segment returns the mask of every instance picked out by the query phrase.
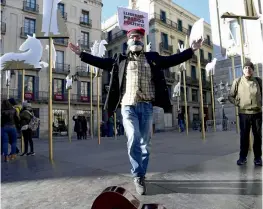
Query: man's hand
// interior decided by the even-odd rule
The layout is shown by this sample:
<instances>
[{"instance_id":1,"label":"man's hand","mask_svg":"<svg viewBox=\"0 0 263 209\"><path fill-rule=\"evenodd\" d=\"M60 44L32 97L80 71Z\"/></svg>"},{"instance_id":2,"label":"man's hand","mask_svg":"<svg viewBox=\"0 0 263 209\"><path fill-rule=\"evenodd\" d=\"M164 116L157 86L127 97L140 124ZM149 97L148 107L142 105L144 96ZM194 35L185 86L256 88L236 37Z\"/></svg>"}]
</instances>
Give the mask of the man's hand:
<instances>
[{"instance_id":1,"label":"man's hand","mask_svg":"<svg viewBox=\"0 0 263 209\"><path fill-rule=\"evenodd\" d=\"M197 41L193 41L192 46L191 47L193 51L195 51L201 48L203 40L204 39L200 39Z\"/></svg>"},{"instance_id":2,"label":"man's hand","mask_svg":"<svg viewBox=\"0 0 263 209\"><path fill-rule=\"evenodd\" d=\"M80 55L81 53L80 47L75 45L70 42L68 46L69 46L69 47L75 54Z\"/></svg>"}]
</instances>

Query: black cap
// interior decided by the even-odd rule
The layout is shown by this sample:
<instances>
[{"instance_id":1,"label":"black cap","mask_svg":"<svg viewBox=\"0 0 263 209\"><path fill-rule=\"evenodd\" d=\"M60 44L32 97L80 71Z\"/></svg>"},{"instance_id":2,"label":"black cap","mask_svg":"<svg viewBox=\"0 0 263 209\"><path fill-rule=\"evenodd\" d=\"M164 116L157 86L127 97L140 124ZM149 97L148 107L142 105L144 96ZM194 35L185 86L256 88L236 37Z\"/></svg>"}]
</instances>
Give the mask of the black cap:
<instances>
[{"instance_id":1,"label":"black cap","mask_svg":"<svg viewBox=\"0 0 263 209\"><path fill-rule=\"evenodd\" d=\"M17 103L14 98L11 98L7 100L11 103L9 104L12 104L13 106L16 105L17 105Z\"/></svg>"},{"instance_id":2,"label":"black cap","mask_svg":"<svg viewBox=\"0 0 263 209\"><path fill-rule=\"evenodd\" d=\"M252 68L250 69L254 70L254 66L252 62L251 61L247 61L244 66L245 68L246 66Z\"/></svg>"}]
</instances>

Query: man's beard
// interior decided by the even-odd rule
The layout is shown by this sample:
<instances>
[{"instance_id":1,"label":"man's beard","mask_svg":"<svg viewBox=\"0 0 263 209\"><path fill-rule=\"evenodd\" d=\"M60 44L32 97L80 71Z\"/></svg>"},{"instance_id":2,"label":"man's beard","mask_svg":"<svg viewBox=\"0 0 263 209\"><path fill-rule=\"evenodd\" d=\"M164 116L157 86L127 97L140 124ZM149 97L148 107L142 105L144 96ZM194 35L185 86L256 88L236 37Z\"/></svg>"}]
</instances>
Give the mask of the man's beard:
<instances>
[{"instance_id":1,"label":"man's beard","mask_svg":"<svg viewBox=\"0 0 263 209\"><path fill-rule=\"evenodd\" d=\"M128 47L128 51L134 52L138 52L143 50L143 43L139 41L130 40L129 39L127 43Z\"/></svg>"}]
</instances>

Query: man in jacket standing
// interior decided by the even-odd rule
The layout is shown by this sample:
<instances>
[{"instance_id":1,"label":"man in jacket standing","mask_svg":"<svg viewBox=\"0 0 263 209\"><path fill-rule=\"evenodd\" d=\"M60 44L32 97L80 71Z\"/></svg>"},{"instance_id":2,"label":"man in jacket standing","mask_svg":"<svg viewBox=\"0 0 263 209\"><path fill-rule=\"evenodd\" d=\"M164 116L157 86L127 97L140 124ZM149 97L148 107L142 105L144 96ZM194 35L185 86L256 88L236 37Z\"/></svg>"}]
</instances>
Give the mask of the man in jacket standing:
<instances>
[{"instance_id":1,"label":"man in jacket standing","mask_svg":"<svg viewBox=\"0 0 263 209\"><path fill-rule=\"evenodd\" d=\"M81 52L79 47L70 43L69 46L72 51L79 55L82 61L102 69L111 70L110 86L104 109L108 109L109 113L113 113L121 104L121 111L123 118L123 123L127 138L128 155L132 167L131 172L134 178L134 182L137 192L142 195L146 193L145 178L149 160L150 150L150 142L153 117L153 105L161 107L165 110L169 109L171 106L169 94L164 75L163 70L175 66L192 58L194 51L200 48L202 44L202 40L193 43L190 48L181 53L168 56L162 56L155 52L143 52L144 44L143 43L145 32L144 28L136 28L127 32L128 44L128 50L127 55L122 54L116 55L112 58L103 58L95 57L85 52Z\"/></svg>"},{"instance_id":2,"label":"man in jacket standing","mask_svg":"<svg viewBox=\"0 0 263 209\"><path fill-rule=\"evenodd\" d=\"M243 76L234 80L230 92L229 97L229 101L238 107L239 111L240 129L240 156L237 162L238 165L244 165L247 161L247 157L249 146L249 142L250 130L251 126L254 137L254 142L253 146L254 156L254 164L262 167L262 158L261 160L262 150L261 148L262 144L262 80L257 77L253 77L254 69L253 63L249 61L245 63L243 70Z\"/></svg>"}]
</instances>

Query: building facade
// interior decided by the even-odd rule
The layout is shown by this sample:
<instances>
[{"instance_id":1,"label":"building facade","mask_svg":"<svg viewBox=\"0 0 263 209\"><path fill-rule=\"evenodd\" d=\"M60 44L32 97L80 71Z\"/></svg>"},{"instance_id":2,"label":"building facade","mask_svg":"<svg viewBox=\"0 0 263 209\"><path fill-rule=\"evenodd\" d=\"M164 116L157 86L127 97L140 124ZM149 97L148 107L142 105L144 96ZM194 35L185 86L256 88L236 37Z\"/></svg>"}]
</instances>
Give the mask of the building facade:
<instances>
[{"instance_id":1,"label":"building facade","mask_svg":"<svg viewBox=\"0 0 263 209\"><path fill-rule=\"evenodd\" d=\"M89 51L93 41L97 39L101 36L101 18L102 4L101 0L88 0L84 1L78 0L73 1L69 0L63 0L57 5L65 21L70 39L53 39L57 55L56 60L56 65L53 69L52 77L53 112L53 135L62 135L67 134L68 114L68 94L65 87L66 83L65 79L69 71L72 75L77 74L78 80L73 82L73 86L71 92L71 117L74 115L85 115L89 121L91 112L90 103L91 98L90 87L90 76L86 71L87 65L80 60L67 46L69 41L73 43L78 43L82 49ZM28 35L32 36L36 28L36 17L42 13L43 4L43 0L1 0L1 54L12 52L17 52L20 45L24 42ZM40 118L41 124L39 130L35 133L35 137L39 136L43 137L48 135L48 104L49 74L49 68L43 68L40 70L25 70L24 87L25 92L24 99L31 101L36 116ZM10 88L9 92L10 96L20 101L22 97L22 75L21 71L13 71L12 74ZM101 79L99 79L99 89L97 89L97 78L93 83L93 104L94 132L97 128L97 108L96 106L98 93L101 101ZM7 88L5 84L5 77L3 72L2 78L1 93L1 99L7 98ZM49 40L41 39L44 51L42 61L48 62L48 50L45 49ZM72 130L74 127L74 123L71 119L72 123Z\"/></svg>"},{"instance_id":2,"label":"building facade","mask_svg":"<svg viewBox=\"0 0 263 209\"><path fill-rule=\"evenodd\" d=\"M222 81L223 83L227 83L231 85L234 79L234 72L232 69L232 60L226 54L226 50L229 45L231 39L235 41L237 54L234 58L235 71L236 77L240 77L243 75L241 57L241 43L240 28L237 19L233 18L221 18L222 15L227 12L237 15L250 16L257 16L262 13L263 9L262 1L258 0L232 0L231 2L227 0L209 0L212 33L214 48L214 56L218 59L216 64L214 81L217 85ZM256 68L258 67L259 71L259 76L262 77L263 44L263 39L262 27L260 24L259 20L242 20L243 29L244 51L245 59L254 62L255 68L254 76L257 76L257 72ZM231 121L236 121L235 116L235 110L233 105L227 101L224 107L224 112L227 118ZM223 115L222 106L216 101L216 119L222 119ZM217 98L221 95L214 95Z\"/></svg>"},{"instance_id":3,"label":"building facade","mask_svg":"<svg viewBox=\"0 0 263 209\"><path fill-rule=\"evenodd\" d=\"M152 51L156 51L163 55L171 55L178 52L178 43L184 43L185 37L190 35L192 25L200 18L187 11L170 0L137 0L136 5L137 9L148 13L149 17L149 33L147 36L147 43L151 42L152 47ZM199 73L197 66L197 57L195 54L192 59L187 62L186 80L187 86L187 92L186 90L188 105L188 113L190 125L192 121L200 119L200 105L199 78ZM212 42L211 29L209 24L205 23L204 30L205 38L203 46L200 51L201 55L201 68L203 87L203 91L204 111L206 115L206 119L211 119L211 101L210 82L206 76L205 67L208 62L213 58L213 46ZM105 38L108 42L107 49L108 57L112 56L116 53L125 53L127 49L126 40L127 42L126 32L119 29L117 21L117 13L102 24L102 30ZM172 99L172 91L175 84L179 81L180 77L177 72L178 70L178 66L164 70L165 75L168 87L169 87L171 99L173 106L169 111L165 113L165 127L168 128L173 127L177 125L177 121L178 107L176 99ZM110 74L105 74L103 78L104 85L103 96L105 98L109 81ZM180 105L183 112L184 110L184 96L183 85L181 88L181 92ZM131 9L132 0L129 6Z\"/></svg>"}]
</instances>

